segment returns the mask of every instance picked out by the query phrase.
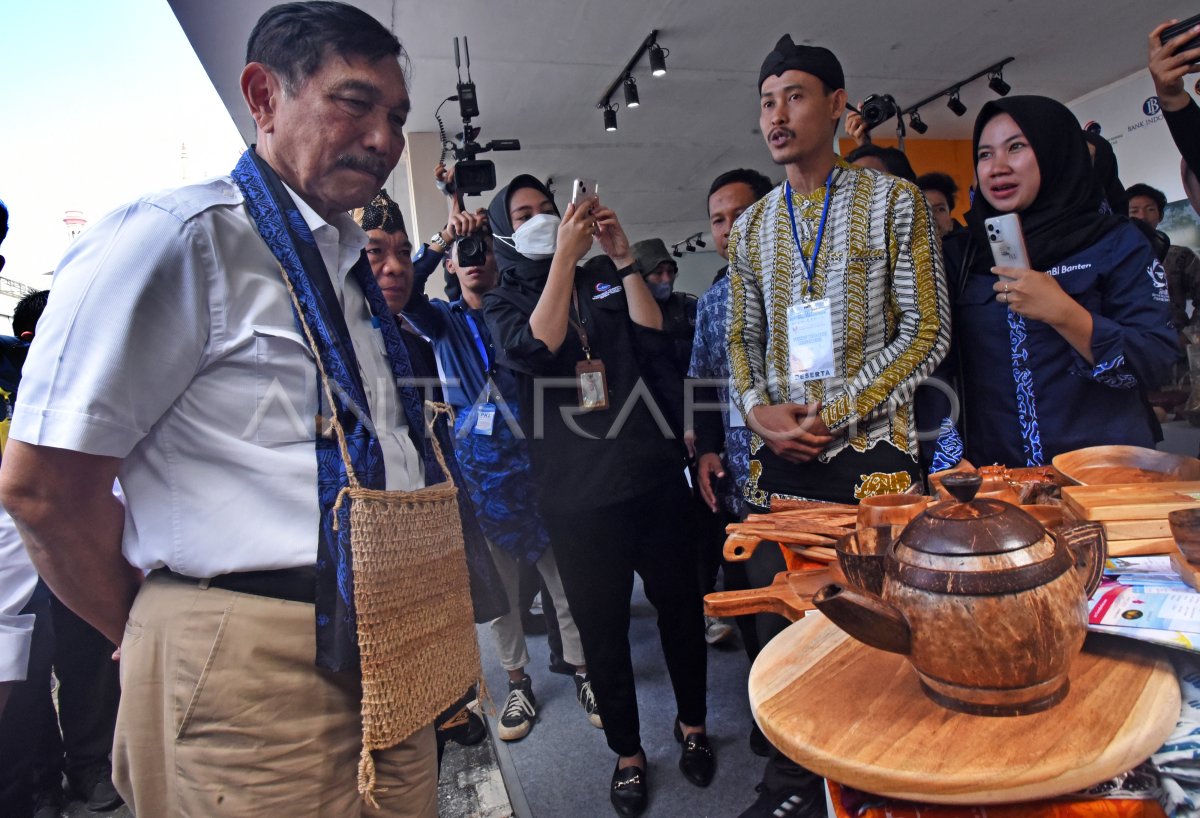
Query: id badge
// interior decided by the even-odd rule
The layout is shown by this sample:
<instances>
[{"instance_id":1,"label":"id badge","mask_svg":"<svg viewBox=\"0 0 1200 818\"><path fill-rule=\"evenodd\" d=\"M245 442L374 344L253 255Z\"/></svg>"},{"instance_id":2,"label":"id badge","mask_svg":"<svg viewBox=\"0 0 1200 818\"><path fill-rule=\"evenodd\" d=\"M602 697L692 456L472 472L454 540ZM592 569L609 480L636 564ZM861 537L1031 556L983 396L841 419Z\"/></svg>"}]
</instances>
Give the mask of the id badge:
<instances>
[{"instance_id":1,"label":"id badge","mask_svg":"<svg viewBox=\"0 0 1200 818\"><path fill-rule=\"evenodd\" d=\"M832 319L830 300L825 298L812 301L793 304L788 310L789 376L793 383L834 377L834 365Z\"/></svg>"},{"instance_id":2,"label":"id badge","mask_svg":"<svg viewBox=\"0 0 1200 818\"><path fill-rule=\"evenodd\" d=\"M595 359L589 359L577 363L576 370L580 408L587 410L603 410L609 407L605 369L603 362Z\"/></svg>"},{"instance_id":3,"label":"id badge","mask_svg":"<svg viewBox=\"0 0 1200 818\"><path fill-rule=\"evenodd\" d=\"M486 403L479 406L473 430L475 435L492 436L494 427L494 421L496 413L496 406L491 403Z\"/></svg>"}]
</instances>

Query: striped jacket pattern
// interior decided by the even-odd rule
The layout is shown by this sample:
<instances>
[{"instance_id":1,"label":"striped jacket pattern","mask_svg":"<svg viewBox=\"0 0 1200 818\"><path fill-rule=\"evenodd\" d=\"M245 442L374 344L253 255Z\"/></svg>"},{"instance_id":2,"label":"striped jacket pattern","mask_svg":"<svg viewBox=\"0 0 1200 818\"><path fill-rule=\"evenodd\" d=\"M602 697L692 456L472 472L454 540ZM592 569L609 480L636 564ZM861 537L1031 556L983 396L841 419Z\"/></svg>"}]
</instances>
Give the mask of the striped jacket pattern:
<instances>
[{"instance_id":1,"label":"striped jacket pattern","mask_svg":"<svg viewBox=\"0 0 1200 818\"><path fill-rule=\"evenodd\" d=\"M819 459L826 463L849 446L862 453L884 440L913 455L918 453L912 401L914 391L946 354L950 335L948 298L941 252L929 206L920 190L909 182L874 171L850 166L839 159L833 173L829 212L813 278L810 283L796 248L782 184L743 212L729 237L730 287L728 347L732 391L746 417L756 405L822 402L821 416L835 438ZM831 301L835 371L833 378L790 383L787 314L792 303L827 298ZM806 196L793 192L796 227L806 258L811 258L826 192L824 186Z\"/></svg>"}]
</instances>

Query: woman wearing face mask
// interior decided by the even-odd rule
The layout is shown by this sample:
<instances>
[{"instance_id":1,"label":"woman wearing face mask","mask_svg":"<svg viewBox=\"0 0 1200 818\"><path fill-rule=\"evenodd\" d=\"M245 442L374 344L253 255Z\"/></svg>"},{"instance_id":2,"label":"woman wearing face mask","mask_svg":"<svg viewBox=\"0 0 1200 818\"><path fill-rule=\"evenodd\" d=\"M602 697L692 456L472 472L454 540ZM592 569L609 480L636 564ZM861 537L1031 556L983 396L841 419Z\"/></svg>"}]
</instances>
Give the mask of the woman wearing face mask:
<instances>
[{"instance_id":1,"label":"woman wearing face mask","mask_svg":"<svg viewBox=\"0 0 1200 818\"><path fill-rule=\"evenodd\" d=\"M684 746L680 767L693 784L707 786L716 764L705 734L706 659L701 600L696 584L696 553L687 528L689 492L683 476L684 454L663 399L682 391L670 359L671 341L661 330L662 314L643 280L616 215L593 199L567 208L561 222L549 191L534 177L520 175L494 197L488 212L502 284L484 297L484 314L505 364L517 373L521 419L530 445L535 484L568 599L578 625L610 748L619 756L610 787L610 798L619 815L638 815L646 805L646 758L642 749L628 634L634 571L642 576L647 597L658 611L658 627L678 707L672 730ZM596 239L613 264L577 265Z\"/></svg>"},{"instance_id":2,"label":"woman wearing face mask","mask_svg":"<svg viewBox=\"0 0 1200 818\"><path fill-rule=\"evenodd\" d=\"M1154 447L1157 429L1142 393L1163 381L1177 353L1163 268L1142 234L1124 219L1101 211L1102 194L1079 123L1066 107L1049 98L1025 96L990 101L981 111L973 131L978 192L968 217L969 231L965 249L946 244L947 268L955 304L953 348L958 357L963 399L962 439L945 423L932 470L954 466L962 455L975 465L1041 466L1062 452L1105 443ZM1006 213L1018 213L1032 269L994 267L983 220Z\"/></svg>"}]
</instances>

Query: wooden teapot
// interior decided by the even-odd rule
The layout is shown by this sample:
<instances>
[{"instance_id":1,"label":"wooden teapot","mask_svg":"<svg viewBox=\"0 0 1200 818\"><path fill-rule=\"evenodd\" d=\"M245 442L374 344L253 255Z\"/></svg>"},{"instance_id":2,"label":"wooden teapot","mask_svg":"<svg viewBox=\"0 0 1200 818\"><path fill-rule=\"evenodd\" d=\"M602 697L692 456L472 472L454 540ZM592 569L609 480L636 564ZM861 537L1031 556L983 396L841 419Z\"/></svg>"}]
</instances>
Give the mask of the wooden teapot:
<instances>
[{"instance_id":1,"label":"wooden teapot","mask_svg":"<svg viewBox=\"0 0 1200 818\"><path fill-rule=\"evenodd\" d=\"M954 498L932 506L910 522L888 550L882 596L836 584L825 585L812 600L835 625L866 644L908 656L928 697L950 709L978 715L1001 716L1029 714L1050 708L1067 696L1069 666L1081 649L1086 634L1088 598L1100 582L1105 554L1103 527L1093 522L1049 532L1034 518L1014 505L995 499L974 499L982 481L978 474L948 474L941 483Z\"/></svg>"}]
</instances>

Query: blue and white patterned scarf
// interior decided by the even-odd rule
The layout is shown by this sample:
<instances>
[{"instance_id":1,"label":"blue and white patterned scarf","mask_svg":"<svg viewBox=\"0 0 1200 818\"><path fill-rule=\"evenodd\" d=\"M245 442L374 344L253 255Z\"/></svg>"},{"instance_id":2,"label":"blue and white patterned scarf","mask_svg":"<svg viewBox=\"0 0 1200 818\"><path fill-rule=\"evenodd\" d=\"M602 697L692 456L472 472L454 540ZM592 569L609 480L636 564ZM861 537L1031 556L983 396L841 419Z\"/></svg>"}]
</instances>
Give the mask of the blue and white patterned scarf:
<instances>
[{"instance_id":1,"label":"blue and white patterned scarf","mask_svg":"<svg viewBox=\"0 0 1200 818\"><path fill-rule=\"evenodd\" d=\"M350 334L328 272L311 231L279 177L250 147L242 156L231 175L245 197L246 206L258 230L286 274L296 294L305 321L316 339L319 354L337 401L337 416L344 429L355 473L362 487L385 489L384 459L372 420ZM320 514L316 598L317 666L335 671L359 669L348 503L341 506L335 531L333 509L338 494L347 484L346 470L335 436L317 435L316 452ZM362 290L383 340L399 391L411 438L423 457L427 484L444 479L424 435L424 409L419 393L412 385L412 370L400 330L390 315L364 252L349 273ZM324 404L318 384L318 404Z\"/></svg>"}]
</instances>

